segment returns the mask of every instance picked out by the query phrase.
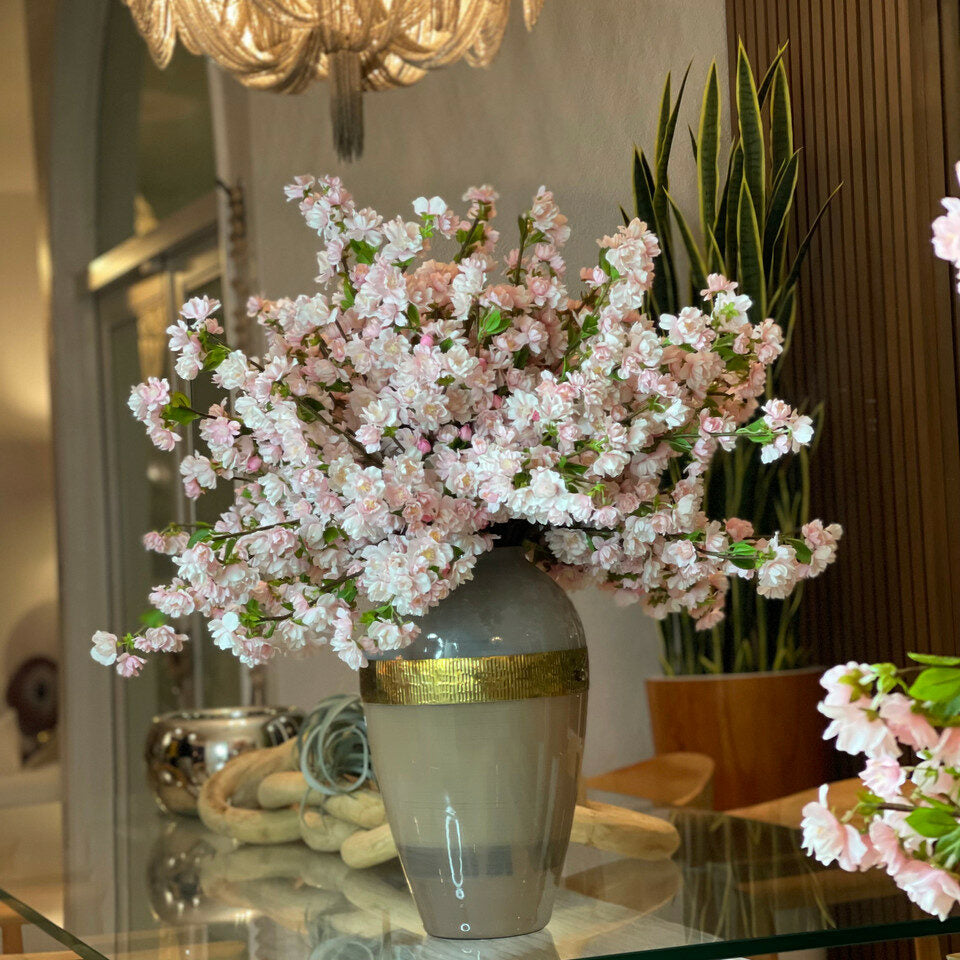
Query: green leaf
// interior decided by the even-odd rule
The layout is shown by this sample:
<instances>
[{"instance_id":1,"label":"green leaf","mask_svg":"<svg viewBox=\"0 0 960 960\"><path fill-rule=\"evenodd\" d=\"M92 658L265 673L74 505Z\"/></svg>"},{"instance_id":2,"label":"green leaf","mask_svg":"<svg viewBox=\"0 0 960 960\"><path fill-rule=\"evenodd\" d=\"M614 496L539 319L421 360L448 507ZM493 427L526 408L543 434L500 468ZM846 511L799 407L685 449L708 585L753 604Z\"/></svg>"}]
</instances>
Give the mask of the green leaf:
<instances>
[{"instance_id":1,"label":"green leaf","mask_svg":"<svg viewBox=\"0 0 960 960\"><path fill-rule=\"evenodd\" d=\"M609 277L615 280L620 278L620 275L618 271L610 265L608 258L608 249L601 246L599 254L599 264L604 273Z\"/></svg>"},{"instance_id":2,"label":"green leaf","mask_svg":"<svg viewBox=\"0 0 960 960\"><path fill-rule=\"evenodd\" d=\"M706 286L706 268L700 251L689 227L683 215L678 206L671 196L667 193L667 198L670 204L690 260L690 281L693 289L698 291Z\"/></svg>"},{"instance_id":3,"label":"green leaf","mask_svg":"<svg viewBox=\"0 0 960 960\"><path fill-rule=\"evenodd\" d=\"M342 304L343 309L349 309L354 305L356 293L348 278L344 277L343 282L343 295L344 293Z\"/></svg>"},{"instance_id":4,"label":"green leaf","mask_svg":"<svg viewBox=\"0 0 960 960\"><path fill-rule=\"evenodd\" d=\"M406 316L411 327L419 328L420 322L419 312L414 303L409 303L406 312Z\"/></svg>"},{"instance_id":5,"label":"green leaf","mask_svg":"<svg viewBox=\"0 0 960 960\"><path fill-rule=\"evenodd\" d=\"M166 405L163 409L161 414L164 421L187 425L191 423L199 418L199 414L188 408L179 406L175 406L171 403Z\"/></svg>"},{"instance_id":6,"label":"green leaf","mask_svg":"<svg viewBox=\"0 0 960 960\"><path fill-rule=\"evenodd\" d=\"M206 371L215 370L226 359L230 352L226 345L218 344L210 349L205 356L202 367Z\"/></svg>"},{"instance_id":7,"label":"green leaf","mask_svg":"<svg viewBox=\"0 0 960 960\"><path fill-rule=\"evenodd\" d=\"M369 264L373 263L374 256L376 251L368 242L351 239L350 246L356 254L358 263Z\"/></svg>"},{"instance_id":8,"label":"green leaf","mask_svg":"<svg viewBox=\"0 0 960 960\"><path fill-rule=\"evenodd\" d=\"M672 249L672 232L668 211L669 207L664 183L658 183L654 197L654 204L659 228L657 232L660 241L661 253L659 259L660 272L662 276L664 293L662 298L657 292L656 281L653 290L663 311L665 302L668 306L664 312L676 313L679 309L679 295Z\"/></svg>"},{"instance_id":9,"label":"green leaf","mask_svg":"<svg viewBox=\"0 0 960 960\"><path fill-rule=\"evenodd\" d=\"M960 695L960 669L949 667L931 667L921 672L908 691L909 695L917 700L942 703L952 700Z\"/></svg>"},{"instance_id":10,"label":"green leaf","mask_svg":"<svg viewBox=\"0 0 960 960\"><path fill-rule=\"evenodd\" d=\"M830 194L820 209L811 226L799 246L792 266L784 282L780 287L771 309L775 306L779 306L784 297L791 293L799 277L801 267L820 222L833 198L843 185L842 181ZM775 315L779 317L779 312Z\"/></svg>"},{"instance_id":11,"label":"green leaf","mask_svg":"<svg viewBox=\"0 0 960 960\"><path fill-rule=\"evenodd\" d=\"M688 124L688 131L690 139L694 163L695 165L698 161L698 145L697 140L692 128Z\"/></svg>"},{"instance_id":12,"label":"green leaf","mask_svg":"<svg viewBox=\"0 0 960 960\"><path fill-rule=\"evenodd\" d=\"M803 564L808 564L812 558L812 552L809 546L802 539L789 537L784 537L783 542L793 547L798 561Z\"/></svg>"},{"instance_id":13,"label":"green leaf","mask_svg":"<svg viewBox=\"0 0 960 960\"><path fill-rule=\"evenodd\" d=\"M199 528L192 533L187 544L188 548L195 546L198 542L207 541L211 539L213 535L212 529L206 528Z\"/></svg>"},{"instance_id":14,"label":"green leaf","mask_svg":"<svg viewBox=\"0 0 960 960\"><path fill-rule=\"evenodd\" d=\"M157 628L166 624L167 620L166 616L158 610L150 610L140 615L139 620L146 628Z\"/></svg>"},{"instance_id":15,"label":"green leaf","mask_svg":"<svg viewBox=\"0 0 960 960\"><path fill-rule=\"evenodd\" d=\"M960 859L960 825L955 830L940 837L937 841L934 856L935 861L949 870L953 870Z\"/></svg>"},{"instance_id":16,"label":"green leaf","mask_svg":"<svg viewBox=\"0 0 960 960\"><path fill-rule=\"evenodd\" d=\"M749 296L753 302L751 313L754 322L758 323L766 317L766 298L761 243L754 205L748 185L745 181L741 186L738 214L738 277L741 291Z\"/></svg>"},{"instance_id":17,"label":"green leaf","mask_svg":"<svg viewBox=\"0 0 960 960\"><path fill-rule=\"evenodd\" d=\"M762 106L774 80L777 69L782 66L782 59L789 43L785 43L778 51L769 65L758 88L758 103Z\"/></svg>"},{"instance_id":18,"label":"green leaf","mask_svg":"<svg viewBox=\"0 0 960 960\"><path fill-rule=\"evenodd\" d=\"M667 241L662 238L653 203L654 191L653 178L643 150L635 149L634 164L634 184L636 215L642 220L657 234L661 241L661 249ZM652 295L659 311L670 312L674 304L668 301L668 291L667 280L663 266L665 259L662 253L655 265Z\"/></svg>"},{"instance_id":19,"label":"green leaf","mask_svg":"<svg viewBox=\"0 0 960 960\"><path fill-rule=\"evenodd\" d=\"M699 206L701 229L704 236L713 228L716 216L716 195L719 176L718 163L720 136L720 110L719 87L716 62L712 61L704 91L700 116L696 156L698 175Z\"/></svg>"},{"instance_id":20,"label":"green leaf","mask_svg":"<svg viewBox=\"0 0 960 960\"><path fill-rule=\"evenodd\" d=\"M714 232L708 229L707 233L708 249L708 260L709 272L722 272L724 268L723 255Z\"/></svg>"},{"instance_id":21,"label":"green leaf","mask_svg":"<svg viewBox=\"0 0 960 960\"><path fill-rule=\"evenodd\" d=\"M960 657L956 656L947 656L930 654L914 653L908 653L908 657L915 662L926 665L933 666L942 666L947 667L960 666Z\"/></svg>"},{"instance_id":22,"label":"green leaf","mask_svg":"<svg viewBox=\"0 0 960 960\"><path fill-rule=\"evenodd\" d=\"M670 156L682 99L690 68L689 64L683 78L676 101L661 134L658 130L658 138L656 160L656 172L655 183L657 190L662 187L664 192L669 189L669 179L668 172ZM658 220L666 220L665 212L666 208L664 205L664 214L662 218L658 216ZM656 192L654 196L655 206L657 197Z\"/></svg>"},{"instance_id":23,"label":"green leaf","mask_svg":"<svg viewBox=\"0 0 960 960\"><path fill-rule=\"evenodd\" d=\"M798 173L799 150L790 157L777 179L772 190L764 228L763 243L763 262L768 283L775 284L775 246L779 238L785 236L789 221L789 214L795 193Z\"/></svg>"},{"instance_id":24,"label":"green leaf","mask_svg":"<svg viewBox=\"0 0 960 960\"><path fill-rule=\"evenodd\" d=\"M642 150L635 148L633 173L636 216L642 220L653 230L657 230L656 217L653 204L654 183L648 162Z\"/></svg>"},{"instance_id":25,"label":"green leaf","mask_svg":"<svg viewBox=\"0 0 960 960\"><path fill-rule=\"evenodd\" d=\"M743 154L742 147L738 144L733 152L726 194L724 226L724 248L725 262L724 273L729 278L735 278L737 274L738 261L737 256L738 244L737 240L738 228L738 210L743 180Z\"/></svg>"},{"instance_id":26,"label":"green leaf","mask_svg":"<svg viewBox=\"0 0 960 960\"><path fill-rule=\"evenodd\" d=\"M654 159L655 166L659 167L662 146L665 140L666 130L669 120L672 99L671 94L671 86L672 74L668 71L661 95L655 146Z\"/></svg>"},{"instance_id":27,"label":"green leaf","mask_svg":"<svg viewBox=\"0 0 960 960\"><path fill-rule=\"evenodd\" d=\"M502 315L500 310L494 306L481 320L479 330L480 335L482 338L495 336L508 328L511 323L511 319L509 315Z\"/></svg>"},{"instance_id":28,"label":"green leaf","mask_svg":"<svg viewBox=\"0 0 960 960\"><path fill-rule=\"evenodd\" d=\"M740 139L742 145L744 160L743 164L744 178L749 188L755 209L762 212L765 207L764 201L765 179L765 145L758 98L753 73L741 40L738 45L738 56L736 82L736 94Z\"/></svg>"},{"instance_id":29,"label":"green leaf","mask_svg":"<svg viewBox=\"0 0 960 960\"><path fill-rule=\"evenodd\" d=\"M776 175L790 159L794 152L793 145L792 112L789 85L784 65L781 61L777 66L771 93L771 153L772 169Z\"/></svg>"},{"instance_id":30,"label":"green leaf","mask_svg":"<svg viewBox=\"0 0 960 960\"><path fill-rule=\"evenodd\" d=\"M958 829L958 822L952 815L945 810L932 807L919 807L906 816L906 823L922 836L934 839L947 836Z\"/></svg>"}]
</instances>

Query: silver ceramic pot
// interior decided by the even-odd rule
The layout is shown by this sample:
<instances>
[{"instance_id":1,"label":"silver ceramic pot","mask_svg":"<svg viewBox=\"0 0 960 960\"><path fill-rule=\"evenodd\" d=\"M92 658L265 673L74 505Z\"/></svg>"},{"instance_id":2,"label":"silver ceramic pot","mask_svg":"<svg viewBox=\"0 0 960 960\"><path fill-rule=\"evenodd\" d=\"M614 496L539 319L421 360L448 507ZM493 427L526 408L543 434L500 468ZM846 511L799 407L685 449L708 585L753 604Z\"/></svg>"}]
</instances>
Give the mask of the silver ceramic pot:
<instances>
[{"instance_id":1,"label":"silver ceramic pot","mask_svg":"<svg viewBox=\"0 0 960 960\"><path fill-rule=\"evenodd\" d=\"M167 812L196 815L197 800L202 783L234 756L248 750L278 745L296 735L303 720L303 713L292 708L256 707L236 707L170 713L155 717L147 736L145 750L148 780L162 809Z\"/></svg>"},{"instance_id":2,"label":"silver ceramic pot","mask_svg":"<svg viewBox=\"0 0 960 960\"><path fill-rule=\"evenodd\" d=\"M473 580L460 586L420 621L421 636L394 659L375 661L361 672L361 688L374 768L402 865L426 931L435 936L462 939L514 936L538 930L548 922L571 831L583 745L587 695L587 658L583 629L572 603L550 577L527 562L520 548L498 548L478 560Z\"/></svg>"}]
</instances>

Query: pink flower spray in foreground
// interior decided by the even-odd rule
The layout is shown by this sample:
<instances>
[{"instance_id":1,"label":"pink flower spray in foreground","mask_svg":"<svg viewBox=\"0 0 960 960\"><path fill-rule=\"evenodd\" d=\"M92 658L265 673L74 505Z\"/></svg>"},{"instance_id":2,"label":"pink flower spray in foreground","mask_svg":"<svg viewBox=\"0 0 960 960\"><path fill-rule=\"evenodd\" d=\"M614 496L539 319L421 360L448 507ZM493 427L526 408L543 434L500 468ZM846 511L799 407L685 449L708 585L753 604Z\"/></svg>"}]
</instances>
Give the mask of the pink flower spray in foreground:
<instances>
[{"instance_id":1,"label":"pink flower spray in foreground","mask_svg":"<svg viewBox=\"0 0 960 960\"><path fill-rule=\"evenodd\" d=\"M824 865L836 862L845 870L861 870L874 866L884 869L916 905L944 920L960 896L960 657L911 654L911 659L923 666L900 670L893 664L864 664L852 662L829 669L820 682L827 692L818 709L831 720L824 738L836 738L838 750L866 757L860 777L865 789L857 806L839 819L826 806L826 786L821 788L820 801L805 806L803 824L804 848ZM947 212L932 223L935 255L952 262L960 275L960 198L947 198L942 202Z\"/></svg>"},{"instance_id":2,"label":"pink flower spray in foreground","mask_svg":"<svg viewBox=\"0 0 960 960\"><path fill-rule=\"evenodd\" d=\"M338 178L300 177L285 190L319 240L317 290L292 299L250 300L249 311L264 330L264 355L253 357L225 343L214 300L195 297L168 331L178 376L187 382L208 370L223 398L201 411L163 379L134 387L129 406L158 448L172 450L189 430L198 433L194 453L179 460L184 489L194 499L226 485L233 501L214 524L186 528L175 523L146 535L145 546L171 557L177 574L149 596L160 617L140 634L96 634L92 655L127 676L139 672L144 654L178 651L186 638L162 622L200 612L216 644L250 665L327 645L352 667L408 644L419 632L415 620L471 576L478 556L493 547L498 523L523 524L529 556L566 584L591 582L659 617L685 609L703 630L722 619L730 576L756 579L760 594L780 598L833 562L841 530L814 520L799 531L759 532L737 517L715 522L705 515L703 476L716 452L741 442L760 445L765 462L795 451L812 439L811 419L764 393L767 369L781 353L782 332L724 277L711 275L700 304L657 318L647 312L659 241L638 219L600 239L598 263L579 272L584 288L571 299L562 249L571 232L550 191L541 188L519 223L519 242L498 261L493 221L497 196L491 187L470 188L462 215L437 197L414 200L415 219L389 218L357 205Z\"/></svg>"}]
</instances>

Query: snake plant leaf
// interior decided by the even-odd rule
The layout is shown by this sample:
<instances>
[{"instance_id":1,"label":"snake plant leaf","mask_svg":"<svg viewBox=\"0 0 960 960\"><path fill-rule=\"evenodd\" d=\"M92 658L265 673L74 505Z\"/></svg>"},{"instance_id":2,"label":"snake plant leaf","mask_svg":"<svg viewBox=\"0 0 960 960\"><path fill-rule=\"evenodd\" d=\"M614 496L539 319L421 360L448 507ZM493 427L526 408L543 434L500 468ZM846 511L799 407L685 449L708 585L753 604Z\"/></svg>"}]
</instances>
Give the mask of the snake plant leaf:
<instances>
[{"instance_id":1,"label":"snake plant leaf","mask_svg":"<svg viewBox=\"0 0 960 960\"><path fill-rule=\"evenodd\" d=\"M690 262L690 282L693 290L697 292L706 286L706 268L699 248L687 222L675 200L667 192L667 197L680 231L682 239L686 248ZM691 299L696 299L696 295Z\"/></svg>"},{"instance_id":2,"label":"snake plant leaf","mask_svg":"<svg viewBox=\"0 0 960 960\"><path fill-rule=\"evenodd\" d=\"M752 195L745 179L741 186L738 210L738 257L740 290L751 298L753 305L751 312L753 322L758 323L766 317L766 297L761 240Z\"/></svg>"},{"instance_id":3,"label":"snake plant leaf","mask_svg":"<svg viewBox=\"0 0 960 960\"><path fill-rule=\"evenodd\" d=\"M800 244L788 275L779 289L774 303L771 304L771 311L776 310L774 314L775 320L781 316L779 308L788 294L792 293L799 277L801 267L820 222L834 197L843 185L842 181L834 189L821 207L807 233Z\"/></svg>"},{"instance_id":4,"label":"snake plant leaf","mask_svg":"<svg viewBox=\"0 0 960 960\"><path fill-rule=\"evenodd\" d=\"M656 159L656 186L662 185L665 190L669 189L668 168L670 156L685 87L689 75L690 65L688 65L683 77L676 100L665 124L661 129L658 124L658 137ZM661 104L661 122L663 119L663 104ZM669 92L666 86L664 92Z\"/></svg>"},{"instance_id":5,"label":"snake plant leaf","mask_svg":"<svg viewBox=\"0 0 960 960\"><path fill-rule=\"evenodd\" d=\"M688 124L688 130L694 162L696 164L698 161L698 145L696 135L691 127Z\"/></svg>"},{"instance_id":6,"label":"snake plant leaf","mask_svg":"<svg viewBox=\"0 0 960 960\"><path fill-rule=\"evenodd\" d=\"M764 226L763 245L763 261L768 282L772 286L778 278L778 264L774 255L778 241L785 237L789 221L789 215L796 189L798 174L799 151L796 151L788 161L773 186Z\"/></svg>"},{"instance_id":7,"label":"snake plant leaf","mask_svg":"<svg viewBox=\"0 0 960 960\"><path fill-rule=\"evenodd\" d=\"M765 178L765 145L759 103L753 73L741 40L738 46L738 58L736 80L736 98L738 113L740 139L743 151L743 173L752 197L754 208L762 213L765 207L764 200Z\"/></svg>"},{"instance_id":8,"label":"snake plant leaf","mask_svg":"<svg viewBox=\"0 0 960 960\"><path fill-rule=\"evenodd\" d=\"M785 68L782 62L777 67L771 94L771 153L772 169L776 175L793 155L792 112L788 80Z\"/></svg>"},{"instance_id":9,"label":"snake plant leaf","mask_svg":"<svg viewBox=\"0 0 960 960\"><path fill-rule=\"evenodd\" d=\"M654 200L656 192L652 175L645 155L642 150L636 149L634 161L634 181L636 214L659 238L662 251L655 268L652 292L652 298L658 310L664 312L674 312L675 301L670 299L672 271L669 261L669 241L664 238L664 233L658 220Z\"/></svg>"},{"instance_id":10,"label":"snake plant leaf","mask_svg":"<svg viewBox=\"0 0 960 960\"><path fill-rule=\"evenodd\" d=\"M716 63L715 59L711 64L704 92L701 108L696 153L698 180L699 206L701 229L704 236L712 229L716 218L716 197L718 177L718 163L720 136L720 94Z\"/></svg>"},{"instance_id":11,"label":"snake plant leaf","mask_svg":"<svg viewBox=\"0 0 960 960\"><path fill-rule=\"evenodd\" d=\"M724 263L723 254L713 230L708 228L707 233L708 248L707 259L708 272L722 272L724 269Z\"/></svg>"},{"instance_id":12,"label":"snake plant leaf","mask_svg":"<svg viewBox=\"0 0 960 960\"><path fill-rule=\"evenodd\" d=\"M720 265L716 268L722 272L725 268L723 259L726 241L726 213L728 205L729 189L734 160L735 147L732 147L729 153L724 181L718 197L716 216L712 231L721 253Z\"/></svg>"},{"instance_id":13,"label":"snake plant leaf","mask_svg":"<svg viewBox=\"0 0 960 960\"><path fill-rule=\"evenodd\" d=\"M782 64L783 58L788 46L789 40L779 48L777 53L769 65L758 88L758 101L761 107L762 107L769 92L777 71Z\"/></svg>"},{"instance_id":14,"label":"snake plant leaf","mask_svg":"<svg viewBox=\"0 0 960 960\"><path fill-rule=\"evenodd\" d=\"M738 260L737 254L738 234L738 209L739 199L743 182L743 154L742 147L738 144L734 150L730 175L728 179L726 194L725 227L724 252L726 269L725 273L728 278L735 278Z\"/></svg>"},{"instance_id":15,"label":"snake plant leaf","mask_svg":"<svg viewBox=\"0 0 960 960\"><path fill-rule=\"evenodd\" d=\"M777 298L776 307L772 312L774 321L780 326L784 333L783 348L781 355L774 369L774 380L778 379L780 371L780 360L788 351L792 338L795 315L795 309L796 289L794 288Z\"/></svg>"},{"instance_id":16,"label":"snake plant leaf","mask_svg":"<svg viewBox=\"0 0 960 960\"><path fill-rule=\"evenodd\" d=\"M654 282L654 291L661 306L666 312L676 314L679 309L679 294L673 254L672 234L666 189L661 181L657 185L654 197L654 209L657 215L657 235L661 242L661 254L659 258L664 286L662 293L656 289L656 272Z\"/></svg>"},{"instance_id":17,"label":"snake plant leaf","mask_svg":"<svg viewBox=\"0 0 960 960\"><path fill-rule=\"evenodd\" d=\"M623 225L626 226L630 223L630 218L623 206L621 205L619 208L623 222Z\"/></svg>"},{"instance_id":18,"label":"snake plant leaf","mask_svg":"<svg viewBox=\"0 0 960 960\"><path fill-rule=\"evenodd\" d=\"M654 155L654 166L659 169L660 157L671 110L671 87L672 73L668 71L661 96Z\"/></svg>"},{"instance_id":19,"label":"snake plant leaf","mask_svg":"<svg viewBox=\"0 0 960 960\"><path fill-rule=\"evenodd\" d=\"M634 192L636 215L656 232L657 228L655 213L653 204L654 186L650 169L643 151L635 148L634 165Z\"/></svg>"}]
</instances>

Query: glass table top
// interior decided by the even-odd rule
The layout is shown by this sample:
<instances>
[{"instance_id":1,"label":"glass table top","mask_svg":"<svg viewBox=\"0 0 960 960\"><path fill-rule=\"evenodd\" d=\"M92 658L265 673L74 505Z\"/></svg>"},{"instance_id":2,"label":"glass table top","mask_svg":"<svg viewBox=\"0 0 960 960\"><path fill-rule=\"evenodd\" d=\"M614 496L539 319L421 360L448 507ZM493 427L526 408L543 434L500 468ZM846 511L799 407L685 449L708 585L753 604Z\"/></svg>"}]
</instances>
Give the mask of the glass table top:
<instances>
[{"instance_id":1,"label":"glass table top","mask_svg":"<svg viewBox=\"0 0 960 960\"><path fill-rule=\"evenodd\" d=\"M59 803L0 810L0 927L6 953L42 949L89 960L138 960L154 956L169 960L485 960L579 960L620 957L703 960L960 932L960 915L944 923L925 917L880 873L849 874L816 865L801 852L799 831L707 811L654 809L638 799L598 793L594 798L652 812L674 821L683 841L673 859L648 863L572 844L552 920L542 932L505 940L448 941L425 936L397 861L368 870L349 870L335 854L314 853L303 845L241 846L207 831L197 819L163 815L144 793L126 824L115 831L117 868L109 885L97 879L95 869L58 875L54 860L60 844Z\"/></svg>"}]
</instances>

